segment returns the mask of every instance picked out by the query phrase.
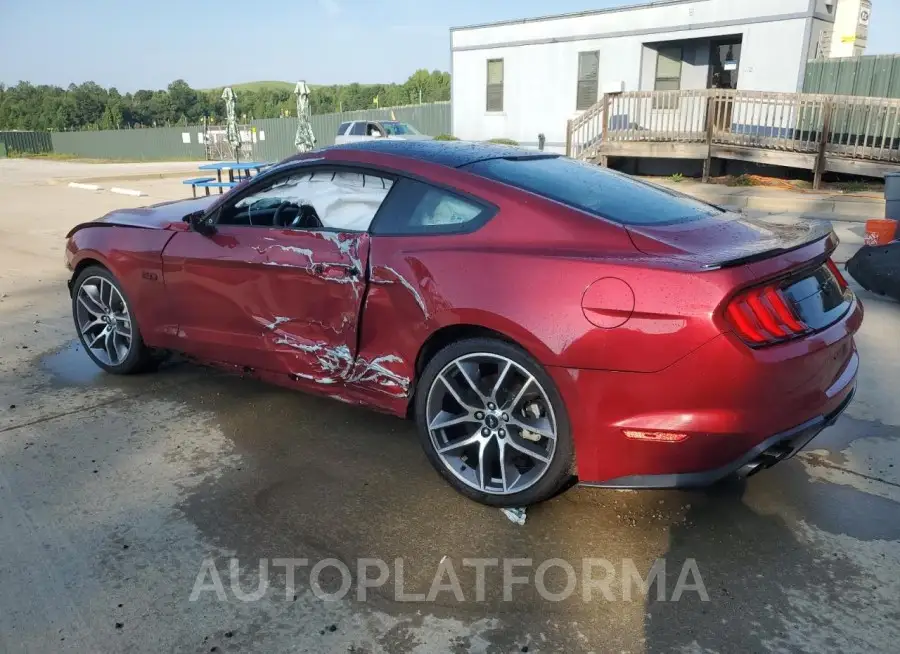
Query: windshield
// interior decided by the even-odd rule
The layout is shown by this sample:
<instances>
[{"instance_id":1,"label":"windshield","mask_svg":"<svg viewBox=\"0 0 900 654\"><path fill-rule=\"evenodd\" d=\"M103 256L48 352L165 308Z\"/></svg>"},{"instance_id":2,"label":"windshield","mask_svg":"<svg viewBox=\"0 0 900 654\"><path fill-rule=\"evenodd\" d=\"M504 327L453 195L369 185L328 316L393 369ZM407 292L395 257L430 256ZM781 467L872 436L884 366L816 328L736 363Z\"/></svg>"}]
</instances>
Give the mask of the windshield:
<instances>
[{"instance_id":1,"label":"windshield","mask_svg":"<svg viewBox=\"0 0 900 654\"><path fill-rule=\"evenodd\" d=\"M408 124L400 122L381 122L382 125L388 134L392 136L401 135L419 135L420 133L412 126Z\"/></svg>"},{"instance_id":2,"label":"windshield","mask_svg":"<svg viewBox=\"0 0 900 654\"><path fill-rule=\"evenodd\" d=\"M469 164L464 169L481 176L526 190L584 211L626 225L673 224L723 213L720 209L686 196L598 166L556 156L516 159L492 159Z\"/></svg>"}]
</instances>

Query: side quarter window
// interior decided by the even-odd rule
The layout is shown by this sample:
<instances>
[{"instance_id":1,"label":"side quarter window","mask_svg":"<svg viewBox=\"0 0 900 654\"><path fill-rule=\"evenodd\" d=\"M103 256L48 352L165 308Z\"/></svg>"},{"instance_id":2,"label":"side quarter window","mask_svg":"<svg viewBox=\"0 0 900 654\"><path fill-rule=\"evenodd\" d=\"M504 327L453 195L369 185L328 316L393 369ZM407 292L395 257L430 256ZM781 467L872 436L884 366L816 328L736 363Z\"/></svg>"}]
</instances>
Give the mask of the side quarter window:
<instances>
[{"instance_id":1,"label":"side quarter window","mask_svg":"<svg viewBox=\"0 0 900 654\"><path fill-rule=\"evenodd\" d=\"M381 207L372 226L372 234L393 235L466 233L476 230L488 221L496 212L495 208L471 198L425 183L408 179L401 179L396 183L393 191Z\"/></svg>"},{"instance_id":2,"label":"side quarter window","mask_svg":"<svg viewBox=\"0 0 900 654\"><path fill-rule=\"evenodd\" d=\"M355 122L350 130L349 134L355 136L365 136L367 124L364 122Z\"/></svg>"}]
</instances>

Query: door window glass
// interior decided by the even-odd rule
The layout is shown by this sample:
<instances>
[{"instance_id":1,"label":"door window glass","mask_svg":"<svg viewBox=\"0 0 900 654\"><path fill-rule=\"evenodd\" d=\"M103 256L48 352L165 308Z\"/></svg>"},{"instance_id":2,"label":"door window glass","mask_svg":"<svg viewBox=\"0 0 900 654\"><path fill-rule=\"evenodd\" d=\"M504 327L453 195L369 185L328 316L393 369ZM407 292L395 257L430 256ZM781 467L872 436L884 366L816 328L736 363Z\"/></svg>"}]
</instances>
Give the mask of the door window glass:
<instances>
[{"instance_id":1,"label":"door window glass","mask_svg":"<svg viewBox=\"0 0 900 654\"><path fill-rule=\"evenodd\" d=\"M282 177L266 187L242 198L231 207L222 211L218 224L244 225L296 229L333 229L343 231L366 231L393 184L393 179L358 171L318 169L304 171Z\"/></svg>"}]
</instances>

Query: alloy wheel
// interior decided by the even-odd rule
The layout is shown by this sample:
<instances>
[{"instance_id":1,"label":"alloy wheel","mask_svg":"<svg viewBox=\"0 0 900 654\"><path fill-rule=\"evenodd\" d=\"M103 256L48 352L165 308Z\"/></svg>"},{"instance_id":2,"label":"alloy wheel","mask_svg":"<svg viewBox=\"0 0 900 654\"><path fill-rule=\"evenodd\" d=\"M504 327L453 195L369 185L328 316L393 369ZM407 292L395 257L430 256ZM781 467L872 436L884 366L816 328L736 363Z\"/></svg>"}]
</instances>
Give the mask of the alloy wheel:
<instances>
[{"instance_id":1,"label":"alloy wheel","mask_svg":"<svg viewBox=\"0 0 900 654\"><path fill-rule=\"evenodd\" d=\"M427 426L434 449L444 466L458 479L475 490L494 495L507 495L520 492L534 485L546 474L554 455L557 441L557 424L548 395L537 379L523 367L509 358L494 353L474 353L460 356L445 366L433 381L426 402Z\"/></svg>"},{"instance_id":2,"label":"alloy wheel","mask_svg":"<svg viewBox=\"0 0 900 654\"><path fill-rule=\"evenodd\" d=\"M75 317L83 343L99 361L108 366L118 366L127 358L132 347L133 340L131 319L127 304L118 288L106 278L99 276L90 276L78 287Z\"/></svg>"}]
</instances>

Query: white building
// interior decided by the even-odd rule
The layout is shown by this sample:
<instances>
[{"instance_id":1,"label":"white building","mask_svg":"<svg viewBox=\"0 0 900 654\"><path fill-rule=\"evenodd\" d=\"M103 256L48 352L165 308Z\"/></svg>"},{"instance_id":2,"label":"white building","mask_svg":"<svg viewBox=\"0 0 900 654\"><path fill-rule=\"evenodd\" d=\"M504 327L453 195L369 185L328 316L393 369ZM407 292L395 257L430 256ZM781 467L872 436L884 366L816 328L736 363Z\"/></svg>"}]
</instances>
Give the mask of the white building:
<instances>
[{"instance_id":1,"label":"white building","mask_svg":"<svg viewBox=\"0 0 900 654\"><path fill-rule=\"evenodd\" d=\"M594 104L604 92L715 88L793 92L801 89L806 61L820 54L830 55L832 39L841 40L833 27L839 4L867 5L865 21L871 8L870 0L660 0L639 5L451 29L452 81L452 129L455 136L468 140L511 138L526 146L535 146L541 133L545 135L547 150L564 150L567 120Z\"/></svg>"}]
</instances>

